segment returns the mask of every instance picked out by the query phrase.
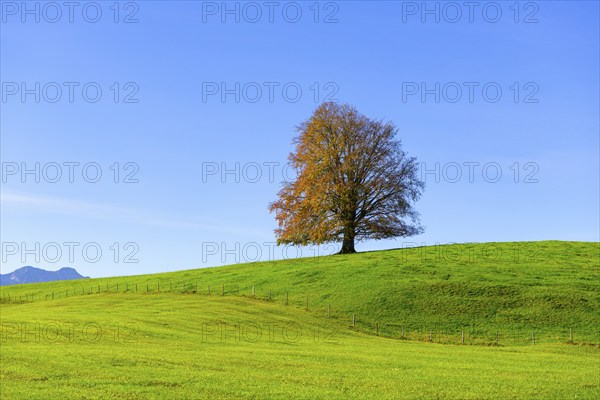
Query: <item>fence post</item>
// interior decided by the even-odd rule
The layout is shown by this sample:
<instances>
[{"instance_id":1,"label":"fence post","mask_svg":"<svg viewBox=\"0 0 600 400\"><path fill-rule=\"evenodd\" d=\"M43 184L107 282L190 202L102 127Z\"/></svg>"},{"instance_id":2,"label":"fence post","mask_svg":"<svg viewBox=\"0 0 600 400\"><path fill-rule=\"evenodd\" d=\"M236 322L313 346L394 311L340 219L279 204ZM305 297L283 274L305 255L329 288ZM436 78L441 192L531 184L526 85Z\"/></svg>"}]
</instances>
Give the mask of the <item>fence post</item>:
<instances>
[{"instance_id":1,"label":"fence post","mask_svg":"<svg viewBox=\"0 0 600 400\"><path fill-rule=\"evenodd\" d=\"M146 293L150 292L149 291L149 286L147 283L146 288Z\"/></svg>"},{"instance_id":2,"label":"fence post","mask_svg":"<svg viewBox=\"0 0 600 400\"><path fill-rule=\"evenodd\" d=\"M405 338L405 334L404 327L403 324L401 328L402 332L402 336L400 336L404 339Z\"/></svg>"},{"instance_id":3,"label":"fence post","mask_svg":"<svg viewBox=\"0 0 600 400\"><path fill-rule=\"evenodd\" d=\"M379 322L376 322L376 334L378 337L379 333Z\"/></svg>"},{"instance_id":4,"label":"fence post","mask_svg":"<svg viewBox=\"0 0 600 400\"><path fill-rule=\"evenodd\" d=\"M431 342L433 341L432 334L432 330L430 330L429 333L429 341Z\"/></svg>"},{"instance_id":5,"label":"fence post","mask_svg":"<svg viewBox=\"0 0 600 400\"><path fill-rule=\"evenodd\" d=\"M137 289L135 289L137 293L138 289L138 285L136 282L135 287Z\"/></svg>"},{"instance_id":6,"label":"fence post","mask_svg":"<svg viewBox=\"0 0 600 400\"><path fill-rule=\"evenodd\" d=\"M535 345L535 334L533 329L532 332L532 344Z\"/></svg>"},{"instance_id":7,"label":"fence post","mask_svg":"<svg viewBox=\"0 0 600 400\"><path fill-rule=\"evenodd\" d=\"M222 286L222 296L224 296L225 291L224 284Z\"/></svg>"},{"instance_id":8,"label":"fence post","mask_svg":"<svg viewBox=\"0 0 600 400\"><path fill-rule=\"evenodd\" d=\"M572 327L570 327L569 330L569 336L571 343L573 340L573 336Z\"/></svg>"},{"instance_id":9,"label":"fence post","mask_svg":"<svg viewBox=\"0 0 600 400\"><path fill-rule=\"evenodd\" d=\"M352 319L352 327L355 327L356 323L355 316L355 314L353 314Z\"/></svg>"},{"instance_id":10,"label":"fence post","mask_svg":"<svg viewBox=\"0 0 600 400\"><path fill-rule=\"evenodd\" d=\"M253 284L252 289L251 295L254 296L255 296L255 287Z\"/></svg>"},{"instance_id":11,"label":"fence post","mask_svg":"<svg viewBox=\"0 0 600 400\"><path fill-rule=\"evenodd\" d=\"M116 287L116 292L120 291L119 290L118 287L119 286L117 282Z\"/></svg>"},{"instance_id":12,"label":"fence post","mask_svg":"<svg viewBox=\"0 0 600 400\"><path fill-rule=\"evenodd\" d=\"M330 311L330 304L328 304L328 309L327 314L328 312L328 317L329 319L331 314Z\"/></svg>"},{"instance_id":13,"label":"fence post","mask_svg":"<svg viewBox=\"0 0 600 400\"><path fill-rule=\"evenodd\" d=\"M126 288L125 292L128 292L128 283L126 283Z\"/></svg>"},{"instance_id":14,"label":"fence post","mask_svg":"<svg viewBox=\"0 0 600 400\"><path fill-rule=\"evenodd\" d=\"M461 342L463 345L465 341L464 330L465 329L461 329Z\"/></svg>"},{"instance_id":15,"label":"fence post","mask_svg":"<svg viewBox=\"0 0 600 400\"><path fill-rule=\"evenodd\" d=\"M497 331L496 334L495 344L498 345L499 339L499 334Z\"/></svg>"},{"instance_id":16,"label":"fence post","mask_svg":"<svg viewBox=\"0 0 600 400\"><path fill-rule=\"evenodd\" d=\"M54 292L52 292L52 300L54 300Z\"/></svg>"}]
</instances>

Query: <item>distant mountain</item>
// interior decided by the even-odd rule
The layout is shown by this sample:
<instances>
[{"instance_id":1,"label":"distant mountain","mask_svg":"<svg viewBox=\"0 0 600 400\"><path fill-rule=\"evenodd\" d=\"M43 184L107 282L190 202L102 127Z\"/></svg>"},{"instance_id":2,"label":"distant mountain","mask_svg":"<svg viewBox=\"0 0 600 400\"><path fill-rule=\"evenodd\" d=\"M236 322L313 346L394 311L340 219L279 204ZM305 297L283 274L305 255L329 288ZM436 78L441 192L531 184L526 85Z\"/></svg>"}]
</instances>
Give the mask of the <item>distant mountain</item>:
<instances>
[{"instance_id":1,"label":"distant mountain","mask_svg":"<svg viewBox=\"0 0 600 400\"><path fill-rule=\"evenodd\" d=\"M25 266L10 273L4 274L0 274L0 286L19 284L56 281L65 280L70 280L88 278L81 275L74 269L66 267L55 271L48 271L30 266Z\"/></svg>"}]
</instances>

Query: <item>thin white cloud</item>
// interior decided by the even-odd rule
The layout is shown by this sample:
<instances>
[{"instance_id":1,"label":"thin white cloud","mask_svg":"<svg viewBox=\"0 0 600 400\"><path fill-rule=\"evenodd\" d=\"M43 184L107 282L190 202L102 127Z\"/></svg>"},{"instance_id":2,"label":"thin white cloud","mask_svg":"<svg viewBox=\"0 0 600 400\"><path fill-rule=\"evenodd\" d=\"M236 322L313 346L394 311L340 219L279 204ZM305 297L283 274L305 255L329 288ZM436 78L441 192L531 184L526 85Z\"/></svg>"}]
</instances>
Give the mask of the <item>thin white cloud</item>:
<instances>
[{"instance_id":1,"label":"thin white cloud","mask_svg":"<svg viewBox=\"0 0 600 400\"><path fill-rule=\"evenodd\" d=\"M70 215L90 219L110 221L115 221L175 229L188 229L248 236L255 238L267 238L268 234L263 231L226 226L221 222L214 220L206 221L182 220L154 213L145 212L139 209L115 206L92 202L22 193L1 191L0 196L0 203L3 207L20 207L42 213Z\"/></svg>"}]
</instances>

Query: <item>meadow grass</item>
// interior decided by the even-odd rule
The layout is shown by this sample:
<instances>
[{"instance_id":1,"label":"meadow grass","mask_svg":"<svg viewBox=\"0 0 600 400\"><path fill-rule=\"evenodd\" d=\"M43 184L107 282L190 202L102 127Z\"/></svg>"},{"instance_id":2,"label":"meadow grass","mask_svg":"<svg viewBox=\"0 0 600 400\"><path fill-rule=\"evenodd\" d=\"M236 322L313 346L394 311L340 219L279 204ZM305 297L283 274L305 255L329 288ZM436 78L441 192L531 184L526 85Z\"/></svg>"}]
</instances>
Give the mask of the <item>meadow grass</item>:
<instances>
[{"instance_id":1,"label":"meadow grass","mask_svg":"<svg viewBox=\"0 0 600 400\"><path fill-rule=\"evenodd\" d=\"M59 282L3 287L1 291L0 397L10 399L139 399L254 398L297 399L328 398L483 399L592 399L600 397L599 298L599 243L548 242L451 245L236 265L159 274ZM570 342L569 329L575 334Z\"/></svg>"},{"instance_id":2,"label":"meadow grass","mask_svg":"<svg viewBox=\"0 0 600 400\"><path fill-rule=\"evenodd\" d=\"M497 338L507 344L530 344L532 332L538 342L556 343L569 341L572 335L575 342L600 344L600 243L547 241L448 245L254 263L191 270L159 274L23 285L2 288L0 298L5 304L10 296L11 302L36 301L67 296L122 291L142 293L148 291L207 294L210 286L211 295L246 296L305 309L307 300L309 311L320 317L329 315L348 327L354 315L357 330L373 334L379 324L379 335L397 338L403 336L417 340L428 340L431 333L435 341L453 343L460 339L464 333L466 343L495 344Z\"/></svg>"},{"instance_id":3,"label":"meadow grass","mask_svg":"<svg viewBox=\"0 0 600 400\"><path fill-rule=\"evenodd\" d=\"M597 347L572 345L504 346L495 347L448 345L397 340L359 333L297 308L245 298L187 295L168 293L135 295L122 293L7 306L2 309L3 332L1 358L2 398L13 399L160 399L249 398L302 399L328 398L493 399L594 399L600 394L600 354Z\"/></svg>"}]
</instances>

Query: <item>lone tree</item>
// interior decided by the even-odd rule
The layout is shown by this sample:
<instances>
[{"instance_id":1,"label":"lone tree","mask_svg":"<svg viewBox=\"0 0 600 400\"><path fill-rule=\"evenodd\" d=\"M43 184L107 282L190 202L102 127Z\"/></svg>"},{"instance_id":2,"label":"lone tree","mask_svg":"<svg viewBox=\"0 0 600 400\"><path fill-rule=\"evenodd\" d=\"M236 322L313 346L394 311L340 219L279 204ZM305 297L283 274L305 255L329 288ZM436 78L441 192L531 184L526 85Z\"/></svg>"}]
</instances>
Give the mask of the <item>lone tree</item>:
<instances>
[{"instance_id":1,"label":"lone tree","mask_svg":"<svg viewBox=\"0 0 600 400\"><path fill-rule=\"evenodd\" d=\"M296 180L284 182L276 201L270 204L269 210L275 213L279 228L275 230L278 244L308 245L329 242L343 242L340 254L355 253L355 240L372 239L382 239L414 235L422 231L418 216L412 205L419 199L425 185L418 177L418 167L415 157L408 157L395 137L398 130L393 123L371 119L361 114L353 106L334 103L324 103L315 110L312 116L297 127L299 134L294 140L295 152L289 155L290 166L296 171Z\"/></svg>"}]
</instances>

